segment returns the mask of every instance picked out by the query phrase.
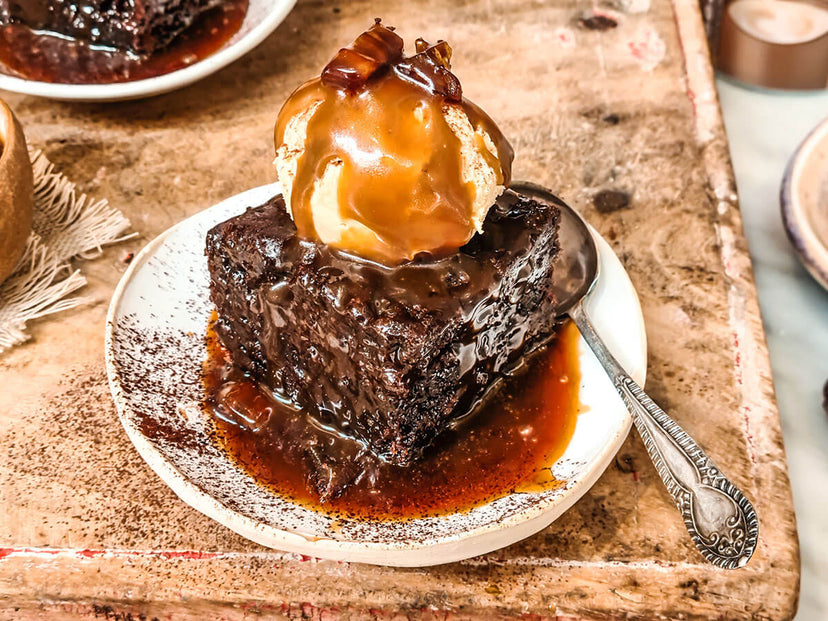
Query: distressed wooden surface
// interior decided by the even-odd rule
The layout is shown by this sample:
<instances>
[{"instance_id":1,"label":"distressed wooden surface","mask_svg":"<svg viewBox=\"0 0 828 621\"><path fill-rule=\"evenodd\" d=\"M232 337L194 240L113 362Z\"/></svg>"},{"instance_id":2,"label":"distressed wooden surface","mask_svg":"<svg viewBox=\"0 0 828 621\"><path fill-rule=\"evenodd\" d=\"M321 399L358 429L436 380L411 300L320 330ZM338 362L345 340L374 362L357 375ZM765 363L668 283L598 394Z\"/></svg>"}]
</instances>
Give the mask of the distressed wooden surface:
<instances>
[{"instance_id":1,"label":"distressed wooden surface","mask_svg":"<svg viewBox=\"0 0 828 621\"><path fill-rule=\"evenodd\" d=\"M578 21L593 5L574 1L489 0L381 2L303 2L259 49L218 74L184 90L150 100L119 104L69 104L4 94L24 124L30 140L86 191L106 198L125 211L142 238L87 263L89 306L32 325L33 339L0 359L0 618L163 618L334 617L427 618L535 615L568 618L790 618L795 611L799 576L798 544L778 416L723 129L695 0L620 0L601 9L613 11L619 26L605 31L585 29ZM747 568L729 573L703 564L635 434L628 438L616 461L582 500L544 532L504 550L454 565L422 569L396 569L313 560L260 548L185 506L143 463L120 428L106 385L103 357L104 320L108 299L125 268L122 257L183 218L233 194L273 180L271 129L279 106L294 87L313 74L376 15L397 26L410 46L417 35L450 40L466 95L489 111L516 146L515 176L547 185L580 210L611 242L640 293L649 336L649 390L752 498L760 518L760 546ZM592 199L602 189L628 193L629 206L601 213Z\"/></svg>"}]
</instances>

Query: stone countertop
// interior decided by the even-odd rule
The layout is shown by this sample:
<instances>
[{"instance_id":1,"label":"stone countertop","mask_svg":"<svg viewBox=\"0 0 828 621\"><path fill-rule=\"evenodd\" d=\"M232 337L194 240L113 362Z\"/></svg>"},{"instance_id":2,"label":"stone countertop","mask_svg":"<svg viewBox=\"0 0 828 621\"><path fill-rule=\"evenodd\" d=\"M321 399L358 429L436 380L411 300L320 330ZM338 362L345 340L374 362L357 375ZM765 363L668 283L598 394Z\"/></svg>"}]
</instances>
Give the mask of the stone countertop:
<instances>
[{"instance_id":1,"label":"stone countertop","mask_svg":"<svg viewBox=\"0 0 828 621\"><path fill-rule=\"evenodd\" d=\"M795 150L811 129L828 116L828 92L796 93L750 89L720 77L717 82L754 270L784 434L802 552L802 588L798 618L804 621L828 619L828 448L828 414L823 409L822 389L828 378L828 295L800 264L787 238L780 215L779 190L785 166Z\"/></svg>"},{"instance_id":2,"label":"stone countertop","mask_svg":"<svg viewBox=\"0 0 828 621\"><path fill-rule=\"evenodd\" d=\"M118 104L69 104L4 94L27 129L29 139L87 192L106 197L129 216L143 240L110 249L85 267L91 305L32 325L33 340L0 358L0 593L0 617L174 616L184 618L302 615L513 616L671 618L790 618L795 611L799 579L799 554L784 452L764 339L729 158L696 0L619 1L603 11L616 26L590 19L592 8L576 0L435 2L329 3L305 0L264 44L230 67L186 89L150 100ZM451 40L465 93L497 119L518 150L514 175L549 186L575 207L608 239L628 271L641 299L649 338L648 391L693 435L755 503L761 523L759 548L746 569L725 571L703 563L635 433L627 439L618 457L588 494L545 531L501 551L452 565L409 570L322 561L266 550L241 538L184 505L142 462L118 425L102 365L106 305L125 267L121 258L178 221L226 197L273 180L271 131L276 112L286 96L377 16L398 27L409 42L419 34ZM625 199L606 203L596 199L603 191Z\"/></svg>"}]
</instances>

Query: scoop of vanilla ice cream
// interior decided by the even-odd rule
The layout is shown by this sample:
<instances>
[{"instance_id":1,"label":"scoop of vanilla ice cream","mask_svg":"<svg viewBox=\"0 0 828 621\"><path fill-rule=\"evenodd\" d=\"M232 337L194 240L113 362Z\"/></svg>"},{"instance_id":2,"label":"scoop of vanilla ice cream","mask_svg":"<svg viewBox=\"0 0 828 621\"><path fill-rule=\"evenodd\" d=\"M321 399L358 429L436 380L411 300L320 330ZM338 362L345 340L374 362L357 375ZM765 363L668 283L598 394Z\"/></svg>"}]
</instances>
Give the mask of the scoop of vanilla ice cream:
<instances>
[{"instance_id":1,"label":"scoop of vanilla ice cream","mask_svg":"<svg viewBox=\"0 0 828 621\"><path fill-rule=\"evenodd\" d=\"M462 173L464 183L472 182L476 190L472 211L472 219L476 230L480 233L487 213L497 198L506 188L498 183L499 174L487 161L483 152L483 148L495 162L498 158L498 151L491 136L481 127L475 128L464 110L458 105L447 104L443 109L445 119L461 143Z\"/></svg>"},{"instance_id":2,"label":"scoop of vanilla ice cream","mask_svg":"<svg viewBox=\"0 0 828 621\"><path fill-rule=\"evenodd\" d=\"M462 177L463 183L471 183L475 189L471 218L475 230L480 231L488 211L505 188L497 181L502 176L488 162L498 160L498 153L493 138L481 127L475 128L462 106L447 102L442 108L443 117L461 144ZM340 211L337 197L343 162L335 160L328 164L322 175L316 180L310 202L314 225L320 242L339 247L369 247L381 242L375 232L361 222L344 217ZM277 150L275 163L286 204L290 210L292 190L300 159L304 152L308 125L320 104L316 102L289 120L285 127L284 140ZM425 252L431 248L421 248Z\"/></svg>"}]
</instances>

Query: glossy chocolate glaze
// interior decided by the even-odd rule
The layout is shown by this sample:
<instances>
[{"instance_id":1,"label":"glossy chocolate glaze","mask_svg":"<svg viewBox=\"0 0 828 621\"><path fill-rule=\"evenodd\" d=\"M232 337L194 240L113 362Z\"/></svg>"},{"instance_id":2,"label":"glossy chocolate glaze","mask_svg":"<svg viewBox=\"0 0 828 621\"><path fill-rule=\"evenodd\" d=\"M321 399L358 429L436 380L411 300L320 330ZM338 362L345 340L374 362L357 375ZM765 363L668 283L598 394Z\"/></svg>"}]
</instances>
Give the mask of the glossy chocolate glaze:
<instances>
[{"instance_id":1,"label":"glossy chocolate glaze","mask_svg":"<svg viewBox=\"0 0 828 621\"><path fill-rule=\"evenodd\" d=\"M557 340L537 356L528 372L509 380L497 400L490 401L473 420L442 435L423 459L407 467L394 466L376 457L363 444L319 425L316 417L275 397L269 389L235 367L213 331L208 335L208 356L205 367L206 412L215 420L217 442L235 462L259 482L283 496L329 513L375 519L396 519L428 516L468 509L515 491L540 491L560 485L548 469L563 452L573 432L579 406L578 332L571 323L560 326Z\"/></svg>"},{"instance_id":2,"label":"glossy chocolate glaze","mask_svg":"<svg viewBox=\"0 0 828 621\"><path fill-rule=\"evenodd\" d=\"M208 233L207 253L211 276L211 295L220 315L215 328L237 364L270 387L285 401L299 404L313 412L319 424L361 440L384 459L400 464L413 462L441 431L470 413L509 376L520 371L526 360L554 334L556 306L550 291L554 257L557 253L557 206L532 201L508 190L489 211L483 232L450 256L387 268L343 254L333 248L300 239L279 198L219 225Z\"/></svg>"},{"instance_id":3,"label":"glossy chocolate glaze","mask_svg":"<svg viewBox=\"0 0 828 621\"><path fill-rule=\"evenodd\" d=\"M224 0L220 5L205 11L196 17L190 26L180 34L168 45L151 53L135 53L124 49L96 44L92 33L97 29L92 21L82 20L74 22L78 27L74 37L28 26L44 23L48 16L49 0L25 0L11 5L17 12L12 24L0 22L0 72L32 80L66 84L127 82L158 76L186 67L211 55L223 46L240 28L248 7L249 0Z\"/></svg>"},{"instance_id":4,"label":"glossy chocolate glaze","mask_svg":"<svg viewBox=\"0 0 828 621\"><path fill-rule=\"evenodd\" d=\"M509 185L513 150L492 119L478 107L463 98L459 81L450 71L451 48L443 41L431 47L420 38L415 56L404 58L402 38L378 23L348 47L340 51L318 78L306 83L293 93L280 111L275 130L276 150L284 144L289 123L310 109L314 110L307 125L303 154L299 157L289 206L301 237L319 241L312 198L326 172L338 175L333 210L341 220L351 223L338 241L326 240L338 247L388 265L400 264L424 251L436 256L449 254L467 242L475 232L474 202L478 189L471 180L464 180L463 146L445 116L447 107L457 107L469 120L474 132L474 149L495 172L498 185Z\"/></svg>"}]
</instances>

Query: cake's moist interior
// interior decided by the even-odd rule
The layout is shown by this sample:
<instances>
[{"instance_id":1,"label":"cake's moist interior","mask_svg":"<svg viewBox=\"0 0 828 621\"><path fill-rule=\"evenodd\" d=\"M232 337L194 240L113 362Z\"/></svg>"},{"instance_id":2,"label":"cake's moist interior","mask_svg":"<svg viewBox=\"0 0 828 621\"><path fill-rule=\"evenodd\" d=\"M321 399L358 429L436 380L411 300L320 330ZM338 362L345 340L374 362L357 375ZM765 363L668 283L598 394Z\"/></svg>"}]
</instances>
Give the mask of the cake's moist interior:
<instances>
[{"instance_id":1,"label":"cake's moist interior","mask_svg":"<svg viewBox=\"0 0 828 621\"><path fill-rule=\"evenodd\" d=\"M409 519L466 510L514 492L536 492L554 489L563 484L552 475L550 467L562 455L573 433L579 408L578 331L568 322L559 326L558 337L538 355L528 372L509 379L497 398L486 403L475 417L443 434L423 459L407 467L396 466L377 457L361 443L321 424L310 412L280 399L265 385L255 381L233 365L214 332L208 332L208 358L205 364L206 407L216 423L217 439L229 456L259 482L291 500L338 516L377 519Z\"/></svg>"},{"instance_id":2,"label":"cake's moist interior","mask_svg":"<svg viewBox=\"0 0 828 621\"><path fill-rule=\"evenodd\" d=\"M238 366L285 398L314 414L317 421L365 442L378 456L403 466L417 460L440 432L457 419L472 414L480 400L497 390L503 377L518 373L531 355L553 335L558 309L550 288L557 243L558 210L553 203L541 204L506 190L488 212L483 232L453 254L437 260L411 262L391 268L356 260L323 245L299 239L280 196L215 226L207 235L208 266L211 276L211 296L219 315L215 330Z\"/></svg>"},{"instance_id":3,"label":"cake's moist interior","mask_svg":"<svg viewBox=\"0 0 828 621\"><path fill-rule=\"evenodd\" d=\"M472 180L464 180L461 143L444 116L445 105L460 106L474 128L481 128L491 139L497 152L492 154L479 132L475 134L478 150L497 173L499 185L508 186L513 150L492 119L478 107L463 98L459 80L450 71L451 48L443 41L431 46L420 38L415 56L404 57L402 38L379 22L344 49L327 65L320 77L305 84L291 96L279 114L274 136L277 147L284 143L288 122L313 106L315 110L308 124L305 149L299 161L289 206L300 236L318 240L310 201L317 184L331 163L342 167L337 193L340 216L361 223L383 241L372 245L359 238L341 240L340 248L368 248L360 254L386 264L396 264L412 258L413 249L433 246L433 255L449 254L467 242L473 233L472 209L477 189Z\"/></svg>"}]
</instances>

